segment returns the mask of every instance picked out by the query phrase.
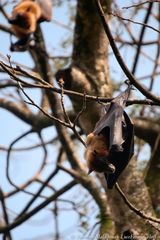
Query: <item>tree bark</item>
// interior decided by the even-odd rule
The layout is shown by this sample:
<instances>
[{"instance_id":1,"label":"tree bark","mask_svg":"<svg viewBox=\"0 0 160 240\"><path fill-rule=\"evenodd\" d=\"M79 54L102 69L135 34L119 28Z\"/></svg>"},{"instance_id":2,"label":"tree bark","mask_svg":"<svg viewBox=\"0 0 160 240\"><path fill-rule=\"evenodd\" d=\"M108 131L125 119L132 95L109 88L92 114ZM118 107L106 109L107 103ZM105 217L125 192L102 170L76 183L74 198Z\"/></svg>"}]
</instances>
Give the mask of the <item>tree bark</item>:
<instances>
[{"instance_id":1,"label":"tree bark","mask_svg":"<svg viewBox=\"0 0 160 240\"><path fill-rule=\"evenodd\" d=\"M140 118L136 118L134 119L135 125L135 134L146 142L148 142L151 148L151 156L149 160L148 161L147 166L145 170L145 181L148 187L149 192L151 197L153 207L158 218L159 216L160 218L160 209L159 211L160 205L159 206L160 201L160 183L159 185L160 179L160 175L159 171L160 165L159 160L160 162L160 153L159 155L160 149L160 126L159 121L158 119L154 120L155 119L144 118L138 119Z\"/></svg>"},{"instance_id":2,"label":"tree bark","mask_svg":"<svg viewBox=\"0 0 160 240\"><path fill-rule=\"evenodd\" d=\"M75 30L72 64L69 70L64 70L64 77L67 72L68 75L65 82L67 88L77 91L83 91L84 87L87 93L102 96L110 97L112 90L111 83L109 77L108 56L107 58L109 44L106 37L95 6L94 1L79 0L77 6L77 12ZM145 211L149 214L153 214L153 210L147 188L144 182L143 176L137 171L136 164L136 160L132 159L129 165L122 175L119 181L120 185L127 195L132 203L138 208ZM119 235L125 230L131 229L136 235L144 234L147 236L149 230L144 223L144 221L138 217L124 205L124 203L117 191L114 189L110 191L107 189L107 197L109 201L110 208L117 231ZM97 103L87 102L87 108L80 120L81 126L86 134L92 131L98 118L99 118L100 114L101 105ZM81 108L82 103L71 97L75 111L78 112ZM108 234L107 222L101 221L101 234ZM106 4L105 0L102 7ZM111 233L114 234L114 229ZM105 17L109 20L108 16ZM113 221L111 225L113 226Z\"/></svg>"}]
</instances>

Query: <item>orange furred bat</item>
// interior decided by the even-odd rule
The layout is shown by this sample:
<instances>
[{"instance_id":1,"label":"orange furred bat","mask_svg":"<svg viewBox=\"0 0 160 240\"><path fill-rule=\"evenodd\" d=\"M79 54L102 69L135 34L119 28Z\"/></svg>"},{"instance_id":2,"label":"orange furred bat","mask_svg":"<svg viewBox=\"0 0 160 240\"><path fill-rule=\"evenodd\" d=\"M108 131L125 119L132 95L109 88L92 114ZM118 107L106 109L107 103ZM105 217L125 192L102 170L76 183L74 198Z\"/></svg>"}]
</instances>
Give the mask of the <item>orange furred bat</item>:
<instances>
[{"instance_id":1,"label":"orange furred bat","mask_svg":"<svg viewBox=\"0 0 160 240\"><path fill-rule=\"evenodd\" d=\"M13 51L18 50L20 51L24 49L25 51L25 46L29 44L31 34L35 32L38 23L45 21L51 21L52 13L52 4L50 0L44 0L46 1L40 0L34 0L36 1L28 0L23 0L15 6L12 12L12 15L10 19L9 18L9 23L12 24L12 29L15 34L19 39L17 42L11 45L11 50Z\"/></svg>"},{"instance_id":2,"label":"orange furred bat","mask_svg":"<svg viewBox=\"0 0 160 240\"><path fill-rule=\"evenodd\" d=\"M85 154L85 157L87 161L88 169L89 169L88 173L91 173L92 171L101 172L114 172L115 170L115 166L114 168L113 164L109 163L107 160L109 154L107 138L102 133L98 135L94 135L94 133L90 133L87 137L87 141L86 142L87 146Z\"/></svg>"},{"instance_id":3,"label":"orange furred bat","mask_svg":"<svg viewBox=\"0 0 160 240\"><path fill-rule=\"evenodd\" d=\"M126 112L124 110L130 92L131 86L129 85L127 89L117 97L111 101L111 103L103 107L103 114L99 120L96 124L93 133L88 134L86 143L87 147L85 153L85 157L89 170L89 174L93 171L99 172L103 172L105 176L107 182L108 188L112 188L116 182L119 176L125 168L129 162L133 154L134 150L134 126Z\"/></svg>"}]
</instances>

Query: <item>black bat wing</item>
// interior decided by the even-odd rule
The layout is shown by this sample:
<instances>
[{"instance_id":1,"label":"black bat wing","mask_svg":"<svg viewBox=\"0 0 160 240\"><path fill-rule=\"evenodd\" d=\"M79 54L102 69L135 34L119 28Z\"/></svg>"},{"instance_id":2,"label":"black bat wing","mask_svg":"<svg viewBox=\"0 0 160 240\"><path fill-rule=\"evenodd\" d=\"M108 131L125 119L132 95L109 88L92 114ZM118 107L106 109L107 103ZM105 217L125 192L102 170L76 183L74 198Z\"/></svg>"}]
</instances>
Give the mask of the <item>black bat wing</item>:
<instances>
[{"instance_id":1,"label":"black bat wing","mask_svg":"<svg viewBox=\"0 0 160 240\"><path fill-rule=\"evenodd\" d=\"M130 119L126 112L124 111L125 126L122 128L124 136L126 136L126 138L122 146L123 147L123 151L121 152L117 152L115 151L111 153L110 159L110 163L112 163L115 167L115 172L111 174L109 174L105 173L105 176L107 183L109 189L112 189L117 180L119 176L125 168L129 162L134 153L134 128L133 124Z\"/></svg>"},{"instance_id":2,"label":"black bat wing","mask_svg":"<svg viewBox=\"0 0 160 240\"><path fill-rule=\"evenodd\" d=\"M113 173L105 173L105 177L107 181L108 188L112 188L116 182L119 176L125 168L127 165L133 154L134 148L134 128L132 123L126 112L124 110L126 103L127 100L130 92L131 86L129 85L127 89L113 100L105 108L105 112L104 114L97 123L93 132L95 136L96 135L103 134L106 138L106 140L109 146L109 156L107 157L107 161L115 166L115 172Z\"/></svg>"},{"instance_id":3,"label":"black bat wing","mask_svg":"<svg viewBox=\"0 0 160 240\"><path fill-rule=\"evenodd\" d=\"M101 133L106 137L108 142L109 142L109 149L110 151L114 150L118 151L122 151L122 145L124 141L123 136L122 130L123 116L123 107L119 105L115 102L110 102L112 103L108 106L107 107L106 112L100 119L97 123L93 132L95 134L93 135L98 135Z\"/></svg>"}]
</instances>

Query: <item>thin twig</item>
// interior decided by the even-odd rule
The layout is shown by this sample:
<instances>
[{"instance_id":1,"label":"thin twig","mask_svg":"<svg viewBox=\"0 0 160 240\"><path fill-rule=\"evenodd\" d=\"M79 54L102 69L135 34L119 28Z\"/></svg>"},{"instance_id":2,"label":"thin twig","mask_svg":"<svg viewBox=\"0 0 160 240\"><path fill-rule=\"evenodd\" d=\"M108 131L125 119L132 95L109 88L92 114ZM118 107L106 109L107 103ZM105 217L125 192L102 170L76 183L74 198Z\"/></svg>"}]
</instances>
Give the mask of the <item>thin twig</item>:
<instances>
[{"instance_id":1,"label":"thin twig","mask_svg":"<svg viewBox=\"0 0 160 240\"><path fill-rule=\"evenodd\" d=\"M28 87L39 88L53 91L54 92L61 94L61 89L54 87L46 82L45 86L44 84L32 84L24 81L17 77L10 71L8 66L6 67L3 62L0 61L0 65L4 70L5 71L12 77L12 79L22 83L24 88L26 86ZM134 99L132 100L128 100L127 102L127 106L135 104L152 105L158 106L160 105L160 101L156 102L149 99L139 100ZM99 101L107 103L107 102L111 102L113 99L114 98L109 98L101 97L97 96L89 95L86 94L86 100L97 101L97 97L99 100ZM77 92L68 90L64 90L64 94L68 95L69 96L76 96L74 97L84 98L84 94L82 93ZM34 79L35 80L42 82L44 81L45 82L43 79L41 79L29 74L31 78L31 75ZM24 70L23 72L25 72Z\"/></svg>"},{"instance_id":2,"label":"thin twig","mask_svg":"<svg viewBox=\"0 0 160 240\"><path fill-rule=\"evenodd\" d=\"M71 123L70 119L65 109L64 102L64 90L63 85L64 87L64 83L63 79L60 79L59 82L61 89L61 103L63 111L65 118L70 125L70 127L73 131L76 136L85 147L86 147L86 145L84 141L81 137L79 133L78 133L76 129L76 125L79 119L79 118L85 110L86 108L86 99L85 95L87 94L84 93L83 105L81 110L77 115L72 125L72 121Z\"/></svg>"},{"instance_id":3,"label":"thin twig","mask_svg":"<svg viewBox=\"0 0 160 240\"><path fill-rule=\"evenodd\" d=\"M33 132L32 128L31 130L29 130L21 135L12 142L9 147L7 154L7 158L6 171L6 175L8 180L11 185L17 189L24 191L22 190L24 189L20 189L12 180L10 176L9 170L10 162L10 156L12 149L13 145L17 143L17 142L25 137L29 134Z\"/></svg>"},{"instance_id":4,"label":"thin twig","mask_svg":"<svg viewBox=\"0 0 160 240\"><path fill-rule=\"evenodd\" d=\"M160 44L157 44L157 49L156 53L155 62L153 69L153 74L152 72L151 79L149 88L150 92L152 90L155 77L156 70L158 69L160 57ZM158 12L157 10L157 14L160 14L160 2L159 5L157 8ZM159 32L157 41L160 41L160 34ZM160 20L159 22L159 31L160 29Z\"/></svg>"},{"instance_id":5,"label":"thin twig","mask_svg":"<svg viewBox=\"0 0 160 240\"><path fill-rule=\"evenodd\" d=\"M143 95L157 103L160 104L160 98L156 96L150 92L141 84L137 81L126 65L121 55L117 46L111 33L110 29L106 20L105 15L99 0L95 0L96 5L105 31L111 46L117 60L122 69L127 77L131 82Z\"/></svg>"},{"instance_id":6,"label":"thin twig","mask_svg":"<svg viewBox=\"0 0 160 240\"><path fill-rule=\"evenodd\" d=\"M0 2L0 11L7 20L9 19L9 17L5 10L4 9L4 3L3 6Z\"/></svg>"},{"instance_id":7,"label":"thin twig","mask_svg":"<svg viewBox=\"0 0 160 240\"><path fill-rule=\"evenodd\" d=\"M27 211L35 201L40 195L41 193L49 182L58 172L58 168L56 168L48 177L44 182L42 186L41 186L37 192L33 197L27 204L19 214L16 218L16 220L25 214Z\"/></svg>"},{"instance_id":8,"label":"thin twig","mask_svg":"<svg viewBox=\"0 0 160 240\"><path fill-rule=\"evenodd\" d=\"M129 201L120 187L118 183L116 183L115 186L117 190L120 194L122 198L128 207L139 216L145 219L153 222L160 223L160 219L146 215L144 212L138 209Z\"/></svg>"},{"instance_id":9,"label":"thin twig","mask_svg":"<svg viewBox=\"0 0 160 240\"><path fill-rule=\"evenodd\" d=\"M80 135L77 131L76 129L76 125L80 117L84 112L86 109L86 94L84 91L84 95L82 108L79 112L74 120L72 128L74 132L77 137L86 148L86 144Z\"/></svg>"},{"instance_id":10,"label":"thin twig","mask_svg":"<svg viewBox=\"0 0 160 240\"><path fill-rule=\"evenodd\" d=\"M109 12L109 14L122 20L130 22L134 24L144 26L142 27L148 28L157 32L160 33L160 32L157 28L153 28L155 27L149 25L145 23L138 22L131 19L125 18L117 14L118 13Z\"/></svg>"},{"instance_id":11,"label":"thin twig","mask_svg":"<svg viewBox=\"0 0 160 240\"><path fill-rule=\"evenodd\" d=\"M150 161L148 163L145 169L144 176L144 180L146 178L148 171L150 167L151 165L152 167L152 162L154 158L156 152L157 152L159 144L160 144L160 132L157 136L157 139L156 137L155 142L152 150L151 153Z\"/></svg>"},{"instance_id":12,"label":"thin twig","mask_svg":"<svg viewBox=\"0 0 160 240\"><path fill-rule=\"evenodd\" d=\"M74 120L73 126L74 128L77 123L80 117L84 112L86 109L86 94L84 91L84 95L82 108L79 112Z\"/></svg>"},{"instance_id":13,"label":"thin twig","mask_svg":"<svg viewBox=\"0 0 160 240\"><path fill-rule=\"evenodd\" d=\"M69 169L65 167L60 164L58 164L59 169L60 169L67 173L74 178L79 179L80 178L80 174L76 171L73 169Z\"/></svg>"},{"instance_id":14,"label":"thin twig","mask_svg":"<svg viewBox=\"0 0 160 240\"><path fill-rule=\"evenodd\" d=\"M158 226L154 224L153 223L153 222L147 220L147 223L150 225L159 232L160 232L160 230L159 226ZM159 224L158 223L158 225L159 225Z\"/></svg>"},{"instance_id":15,"label":"thin twig","mask_svg":"<svg viewBox=\"0 0 160 240\"><path fill-rule=\"evenodd\" d=\"M24 90L20 82L18 82L19 84L19 86L21 90L26 97L29 101L28 103L27 101L25 102L34 106L40 110L44 115L57 122L65 126L65 127L69 127L70 129L70 124L67 123L61 120L56 117L55 117L48 113L35 103Z\"/></svg>"},{"instance_id":16,"label":"thin twig","mask_svg":"<svg viewBox=\"0 0 160 240\"><path fill-rule=\"evenodd\" d=\"M9 225L9 219L6 207L4 196L2 189L0 187L0 199L2 207L3 214L6 226L7 225ZM12 237L10 231L8 231L4 234L4 238L2 239L6 239L6 236L8 240L12 240Z\"/></svg>"},{"instance_id":17,"label":"thin twig","mask_svg":"<svg viewBox=\"0 0 160 240\"><path fill-rule=\"evenodd\" d=\"M37 179L43 169L42 167L44 167L44 163L42 161L42 166L40 166L40 168L32 178L31 178L25 183L20 186L16 185L11 178L9 172L10 160L10 156L12 149L13 145L17 143L20 140L29 134L35 132L32 129L28 131L23 134L17 138L10 144L7 154L7 158L6 171L6 175L9 182L15 189L16 187L17 192L20 191L21 191L30 195L34 196L35 195L30 192L24 189L28 186L34 181ZM44 161L46 156L47 155L44 155ZM13 196L13 193L17 193L16 192L15 190L12 194Z\"/></svg>"},{"instance_id":18,"label":"thin twig","mask_svg":"<svg viewBox=\"0 0 160 240\"><path fill-rule=\"evenodd\" d=\"M61 149L59 153L59 155L57 159L57 167L55 169L48 177L44 182L43 184L37 192L33 197L28 203L25 207L20 213L17 218L19 218L24 214L25 214L30 207L40 195L41 193L47 185L51 180L58 172L59 170L58 163L61 163L62 159L63 149Z\"/></svg>"},{"instance_id":19,"label":"thin twig","mask_svg":"<svg viewBox=\"0 0 160 240\"><path fill-rule=\"evenodd\" d=\"M77 181L75 180L73 180L67 184L55 193L49 197L44 201L37 206L29 212L26 214L22 216L12 223L6 226L4 226L0 227L0 233L5 233L15 228L21 224L29 219L41 210L60 196L64 193L66 192L77 184Z\"/></svg>"},{"instance_id":20,"label":"thin twig","mask_svg":"<svg viewBox=\"0 0 160 240\"><path fill-rule=\"evenodd\" d=\"M23 147L18 147L12 148L12 153L13 151L16 152L16 151L19 152L26 151L35 149L40 147L40 148L42 147L42 143L37 143L37 144L29 146ZM47 141L44 143L45 145L52 144L58 140L58 139L56 136L55 138L51 138L53 139ZM0 151L6 151L4 152L8 151L8 148L4 146L0 145Z\"/></svg>"},{"instance_id":21,"label":"thin twig","mask_svg":"<svg viewBox=\"0 0 160 240\"><path fill-rule=\"evenodd\" d=\"M148 21L150 16L151 11L153 7L153 3L150 3L148 7L148 9L144 18L144 20L141 30L139 37L138 47L137 48L136 53L133 64L132 72L133 76L135 74L138 63L138 62L140 55L140 51L142 46L142 42L145 34L146 28L147 27L143 24L147 24Z\"/></svg>"},{"instance_id":22,"label":"thin twig","mask_svg":"<svg viewBox=\"0 0 160 240\"><path fill-rule=\"evenodd\" d=\"M47 162L47 149L44 141L42 136L41 132L37 132L38 135L41 142L42 147L44 154L41 166L40 167L38 172L37 173L37 178L40 172L41 174L41 172L44 168Z\"/></svg>"},{"instance_id":23,"label":"thin twig","mask_svg":"<svg viewBox=\"0 0 160 240\"><path fill-rule=\"evenodd\" d=\"M63 79L60 79L59 82L61 90L61 103L64 115L65 118L68 124L71 126L72 124L68 115L66 112L64 104L64 89L63 85L64 87L64 83Z\"/></svg>"},{"instance_id":24,"label":"thin twig","mask_svg":"<svg viewBox=\"0 0 160 240\"><path fill-rule=\"evenodd\" d=\"M150 3L160 2L160 0L149 0L136 4L131 5L126 7L122 7L122 9L127 9L135 7L138 7L145 4Z\"/></svg>"}]
</instances>

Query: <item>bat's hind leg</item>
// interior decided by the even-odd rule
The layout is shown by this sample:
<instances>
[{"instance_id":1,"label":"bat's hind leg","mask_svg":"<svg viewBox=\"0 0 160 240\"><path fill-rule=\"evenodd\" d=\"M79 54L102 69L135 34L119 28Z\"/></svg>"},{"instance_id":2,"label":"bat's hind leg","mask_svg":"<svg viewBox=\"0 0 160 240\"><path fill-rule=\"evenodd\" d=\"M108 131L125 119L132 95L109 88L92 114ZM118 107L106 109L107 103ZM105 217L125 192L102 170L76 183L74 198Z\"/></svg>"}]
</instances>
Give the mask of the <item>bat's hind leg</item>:
<instances>
[{"instance_id":1,"label":"bat's hind leg","mask_svg":"<svg viewBox=\"0 0 160 240\"><path fill-rule=\"evenodd\" d=\"M27 35L27 36L21 39L14 43L13 44L11 40L11 44L10 49L12 51L22 52L27 50L30 42L32 39L30 35Z\"/></svg>"}]
</instances>

